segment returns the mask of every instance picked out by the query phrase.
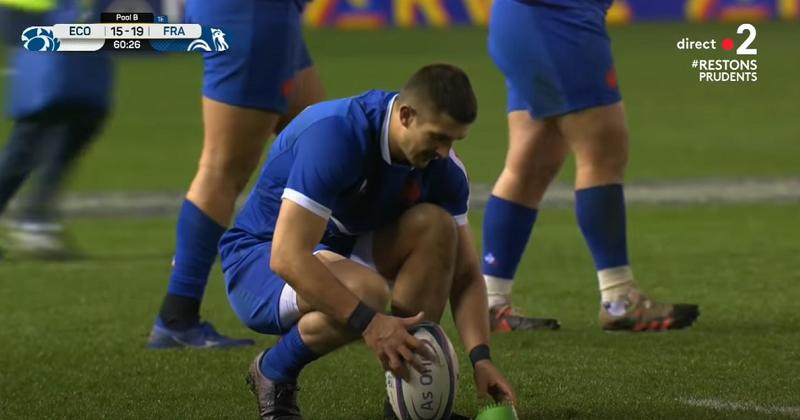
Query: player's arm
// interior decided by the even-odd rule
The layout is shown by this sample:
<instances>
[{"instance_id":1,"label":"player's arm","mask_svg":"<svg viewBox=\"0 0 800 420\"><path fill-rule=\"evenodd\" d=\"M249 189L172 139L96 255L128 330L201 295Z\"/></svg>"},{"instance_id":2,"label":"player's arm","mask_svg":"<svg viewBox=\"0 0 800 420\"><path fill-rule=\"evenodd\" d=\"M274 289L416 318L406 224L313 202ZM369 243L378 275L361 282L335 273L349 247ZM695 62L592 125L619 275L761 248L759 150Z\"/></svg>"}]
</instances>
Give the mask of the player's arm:
<instances>
[{"instance_id":1,"label":"player's arm","mask_svg":"<svg viewBox=\"0 0 800 420\"><path fill-rule=\"evenodd\" d=\"M336 278L312 252L322 237L328 221L290 199L284 199L281 206L273 239L270 266L271 270L280 276L315 310L325 313L344 325L359 304L359 299Z\"/></svg>"},{"instance_id":2,"label":"player's arm","mask_svg":"<svg viewBox=\"0 0 800 420\"><path fill-rule=\"evenodd\" d=\"M467 217L469 194L469 184L466 170L455 152L451 150L450 155L451 164L447 176L440 178L448 180L440 190L443 207L452 214L458 226L458 238L456 264L450 298L452 314L465 348L469 353L474 370L477 391L480 396L490 395L497 401L509 400L514 401L516 397L513 388L491 361L489 347L489 338L490 330L487 303L487 294Z\"/></svg>"},{"instance_id":3,"label":"player's arm","mask_svg":"<svg viewBox=\"0 0 800 420\"><path fill-rule=\"evenodd\" d=\"M300 133L293 145L295 156L284 190L273 237L270 269L282 277L313 310L322 312L344 325L359 304L359 299L336 278L313 254L314 249L322 238L336 198L342 188L352 182L353 175L347 166L359 160L358 150L348 148L352 127L342 118L330 117L321 119L311 124Z\"/></svg>"},{"instance_id":4,"label":"player's arm","mask_svg":"<svg viewBox=\"0 0 800 420\"><path fill-rule=\"evenodd\" d=\"M351 329L353 333L361 333L366 343L375 354L384 368L403 378L408 378L407 363L415 367L414 352L426 354L421 342L406 331L409 327L420 322L424 318L422 313L410 318L399 318L385 315L363 303L332 274L322 262L313 255L313 250L325 231L327 220L286 197L281 206L273 239L270 268L284 279L313 310L322 312Z\"/></svg>"},{"instance_id":5,"label":"player's arm","mask_svg":"<svg viewBox=\"0 0 800 420\"><path fill-rule=\"evenodd\" d=\"M481 345L489 346L490 328L489 324L486 288L480 270L479 260L474 248L474 241L468 224L458 226L458 243L455 273L451 290L450 299L453 318L459 331L464 346L467 351Z\"/></svg>"},{"instance_id":6,"label":"player's arm","mask_svg":"<svg viewBox=\"0 0 800 420\"><path fill-rule=\"evenodd\" d=\"M466 350L470 351L480 346L488 347L490 330L488 315L486 288L481 274L479 260L474 248L474 243L467 218L469 197L469 181L466 169L456 153L452 149L449 154L450 159L444 173L437 178L441 183L436 186L436 193L439 197L442 207L452 215L458 227L458 240L455 272L450 297L452 314Z\"/></svg>"},{"instance_id":7,"label":"player's arm","mask_svg":"<svg viewBox=\"0 0 800 420\"><path fill-rule=\"evenodd\" d=\"M474 368L476 385L479 395L489 395L497 401L512 401L516 400L515 392L510 384L494 365L490 358L489 345L490 326L488 317L487 294L480 268L479 260L475 250L470 228L468 222L458 226L458 235L459 241L457 251L456 266L450 298L452 314L463 344L469 355Z\"/></svg>"},{"instance_id":8,"label":"player's arm","mask_svg":"<svg viewBox=\"0 0 800 420\"><path fill-rule=\"evenodd\" d=\"M452 215L458 227L458 240L455 271L450 297L452 314L466 350L470 351L479 346L488 346L490 330L487 303L487 293L480 269L479 259L474 249L474 244L467 217L469 202L469 181L466 169L456 153L452 149L449 154L449 163L437 178L441 183L436 185L435 194L443 208Z\"/></svg>"}]
</instances>

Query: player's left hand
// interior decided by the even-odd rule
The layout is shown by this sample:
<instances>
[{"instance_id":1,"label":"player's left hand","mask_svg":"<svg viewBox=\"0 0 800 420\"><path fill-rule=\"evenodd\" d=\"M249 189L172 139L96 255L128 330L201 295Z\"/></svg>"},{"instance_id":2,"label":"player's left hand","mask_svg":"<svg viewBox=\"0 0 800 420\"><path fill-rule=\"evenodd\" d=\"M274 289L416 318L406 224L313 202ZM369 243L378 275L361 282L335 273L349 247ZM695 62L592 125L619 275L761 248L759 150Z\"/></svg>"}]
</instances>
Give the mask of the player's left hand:
<instances>
[{"instance_id":1,"label":"player's left hand","mask_svg":"<svg viewBox=\"0 0 800 420\"><path fill-rule=\"evenodd\" d=\"M479 399L491 396L497 402L516 402L516 396L513 387L508 381L490 360L482 360L477 363L474 368L474 376Z\"/></svg>"}]
</instances>

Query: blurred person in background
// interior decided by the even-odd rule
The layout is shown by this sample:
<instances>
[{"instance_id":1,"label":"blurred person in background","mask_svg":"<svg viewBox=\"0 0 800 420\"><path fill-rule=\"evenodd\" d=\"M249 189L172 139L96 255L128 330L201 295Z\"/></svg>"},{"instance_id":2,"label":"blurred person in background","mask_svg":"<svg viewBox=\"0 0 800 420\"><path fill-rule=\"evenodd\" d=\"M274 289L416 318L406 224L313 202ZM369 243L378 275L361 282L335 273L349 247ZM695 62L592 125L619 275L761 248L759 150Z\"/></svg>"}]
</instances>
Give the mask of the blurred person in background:
<instances>
[{"instance_id":1,"label":"blurred person in background","mask_svg":"<svg viewBox=\"0 0 800 420\"><path fill-rule=\"evenodd\" d=\"M0 212L1 214L26 180L34 176L30 192L21 198L19 212L7 223L9 244L12 249L26 255L39 258L60 259L76 256L65 237L57 207L57 199L68 174L100 130L107 118L111 105L113 70L111 59L107 54L71 52L66 53L27 51L20 42L22 31L31 26L48 26L58 23L80 22L99 17L99 4L74 0L0 0L0 26L3 38L11 47L6 112L13 124L4 148L0 154Z\"/></svg>"}]
</instances>

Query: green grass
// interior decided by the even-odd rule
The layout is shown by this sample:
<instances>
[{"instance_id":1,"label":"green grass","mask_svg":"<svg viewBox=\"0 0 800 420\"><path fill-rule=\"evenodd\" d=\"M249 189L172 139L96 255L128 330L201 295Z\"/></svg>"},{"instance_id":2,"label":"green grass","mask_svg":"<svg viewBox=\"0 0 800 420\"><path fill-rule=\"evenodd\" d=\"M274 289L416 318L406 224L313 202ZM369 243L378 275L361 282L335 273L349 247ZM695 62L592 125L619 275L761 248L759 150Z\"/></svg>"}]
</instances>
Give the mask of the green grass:
<instances>
[{"instance_id":1,"label":"green grass","mask_svg":"<svg viewBox=\"0 0 800 420\"><path fill-rule=\"evenodd\" d=\"M800 273L796 257L800 231L786 228L794 224L800 205L677 209L635 208L629 211L632 257L640 284L659 298L700 302L703 312L698 325L690 331L634 335L601 333L596 325L597 296L595 275L570 211L544 211L519 273L516 302L535 314L559 317L564 327L560 332L494 336L494 357L517 387L521 418L753 418L760 414L752 411L715 411L681 404L680 399L711 399L768 406L800 406L800 348L800 289L796 286ZM71 263L47 263L10 259L0 264L0 418L255 418L255 407L242 378L252 357L273 339L259 337L259 348L230 351L147 351L143 345L165 287L172 247L173 220L75 221L71 226L89 259ZM312 364L302 375L301 403L308 419L378 419L383 392L381 370L363 345L354 345ZM203 310L225 333L254 336L237 322L225 299L220 275L214 271ZM472 413L478 408L465 357L460 351L462 374L457 409ZM445 323L452 338L456 337L448 315ZM473 226L480 226L480 213L472 215Z\"/></svg>"},{"instance_id":2,"label":"green grass","mask_svg":"<svg viewBox=\"0 0 800 420\"><path fill-rule=\"evenodd\" d=\"M697 72L689 67L692 58L733 57L719 53L677 51L674 44L683 37L699 40L735 36L735 25L693 25L678 23L613 27L610 31L632 135L630 179L680 179L704 177L779 176L798 175L796 157L800 155L800 127L795 120L800 87L796 80L796 69L800 68L800 34L795 23L759 23L757 41L759 82L751 84L705 84L697 81ZM115 114L105 133L83 162L74 180L75 189L87 191L154 190L184 190L193 176L202 138L199 101L202 66L199 56L178 55L144 59L126 57L119 64ZM308 31L307 40L331 97L348 96L370 88L398 88L417 67L431 62L448 61L464 67L471 77L480 102L479 118L466 141L457 146L475 181L493 182L502 167L506 146L505 93L502 76L491 62L485 49L485 29L464 28L447 30L387 30L374 32ZM565 167L562 179L572 179L572 165ZM9 125L0 124L0 139L5 139Z\"/></svg>"}]
</instances>

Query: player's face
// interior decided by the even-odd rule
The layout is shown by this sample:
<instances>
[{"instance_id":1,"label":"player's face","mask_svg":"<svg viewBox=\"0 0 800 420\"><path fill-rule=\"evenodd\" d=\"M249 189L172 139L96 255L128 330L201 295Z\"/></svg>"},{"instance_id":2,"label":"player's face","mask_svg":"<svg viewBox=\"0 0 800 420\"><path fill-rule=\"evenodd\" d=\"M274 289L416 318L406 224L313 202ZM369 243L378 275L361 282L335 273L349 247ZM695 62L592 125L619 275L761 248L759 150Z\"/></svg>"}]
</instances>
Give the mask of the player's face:
<instances>
[{"instance_id":1,"label":"player's face","mask_svg":"<svg viewBox=\"0 0 800 420\"><path fill-rule=\"evenodd\" d=\"M399 145L404 154L407 161L410 165L420 168L426 167L432 160L447 158L454 142L465 137L470 124L460 124L445 113L431 114L425 115L410 108L404 112L401 108L401 119L405 128L403 139Z\"/></svg>"}]
</instances>

